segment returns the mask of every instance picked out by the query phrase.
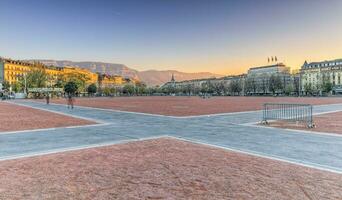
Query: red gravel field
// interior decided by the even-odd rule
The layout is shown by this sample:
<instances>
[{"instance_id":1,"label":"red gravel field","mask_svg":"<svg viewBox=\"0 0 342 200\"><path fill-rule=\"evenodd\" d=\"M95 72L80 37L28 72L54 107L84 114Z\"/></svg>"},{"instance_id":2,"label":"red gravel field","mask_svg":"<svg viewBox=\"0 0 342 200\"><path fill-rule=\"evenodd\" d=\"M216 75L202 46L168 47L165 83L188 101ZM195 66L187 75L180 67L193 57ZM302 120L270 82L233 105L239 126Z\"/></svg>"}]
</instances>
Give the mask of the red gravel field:
<instances>
[{"instance_id":1,"label":"red gravel field","mask_svg":"<svg viewBox=\"0 0 342 200\"><path fill-rule=\"evenodd\" d=\"M167 96L161 97L124 97L102 98L77 98L75 104L82 106L101 108L128 111L147 113L177 116L181 116L200 115L220 113L235 112L261 110L264 103L278 102L287 103L309 103L314 105L331 104L342 103L342 98L308 98L300 97L302 98L294 97L214 97L207 99L203 99L199 97L177 97ZM65 104L67 100L63 99L55 99L51 102Z\"/></svg>"},{"instance_id":2,"label":"red gravel field","mask_svg":"<svg viewBox=\"0 0 342 200\"><path fill-rule=\"evenodd\" d=\"M301 199L340 199L342 195L342 175L308 168L286 163L205 146L171 139L163 138L90 149L67 152L0 162L0 199L197 199Z\"/></svg>"},{"instance_id":3,"label":"red gravel field","mask_svg":"<svg viewBox=\"0 0 342 200\"><path fill-rule=\"evenodd\" d=\"M315 124L315 128L309 129L305 127L305 124L298 124L278 121L269 123L269 126L273 127L300 130L305 130L318 132L322 132L333 133L342 134L342 112L337 112L333 113L319 115L316 115L312 118Z\"/></svg>"},{"instance_id":4,"label":"red gravel field","mask_svg":"<svg viewBox=\"0 0 342 200\"><path fill-rule=\"evenodd\" d=\"M94 122L86 121L88 120L79 119L67 116L45 111L35 109L22 106L15 105L3 102L0 102L0 117L1 121L0 126L0 131L13 131L26 130L48 128L61 127L81 125L94 124Z\"/></svg>"}]
</instances>

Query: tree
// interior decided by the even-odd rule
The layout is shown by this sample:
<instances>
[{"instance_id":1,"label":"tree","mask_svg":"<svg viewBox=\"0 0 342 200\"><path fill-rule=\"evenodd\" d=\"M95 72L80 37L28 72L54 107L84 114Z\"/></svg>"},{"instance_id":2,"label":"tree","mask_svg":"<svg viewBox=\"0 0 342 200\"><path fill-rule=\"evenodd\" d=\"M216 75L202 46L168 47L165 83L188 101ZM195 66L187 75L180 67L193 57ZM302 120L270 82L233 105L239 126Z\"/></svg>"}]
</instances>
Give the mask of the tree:
<instances>
[{"instance_id":1,"label":"tree","mask_svg":"<svg viewBox=\"0 0 342 200\"><path fill-rule=\"evenodd\" d=\"M115 94L117 93L118 89L115 87L111 87L110 89L110 93L114 95Z\"/></svg>"},{"instance_id":2,"label":"tree","mask_svg":"<svg viewBox=\"0 0 342 200\"><path fill-rule=\"evenodd\" d=\"M63 88L65 84L65 81L63 80L63 76L59 76L58 75L57 80L54 86L56 88Z\"/></svg>"},{"instance_id":3,"label":"tree","mask_svg":"<svg viewBox=\"0 0 342 200\"><path fill-rule=\"evenodd\" d=\"M93 83L89 85L87 89L88 93L92 95L93 95L97 92L97 88L96 84Z\"/></svg>"},{"instance_id":4,"label":"tree","mask_svg":"<svg viewBox=\"0 0 342 200\"><path fill-rule=\"evenodd\" d=\"M332 91L333 86L331 82L325 82L324 84L323 82L322 89L323 87L323 92L328 93Z\"/></svg>"},{"instance_id":5,"label":"tree","mask_svg":"<svg viewBox=\"0 0 342 200\"><path fill-rule=\"evenodd\" d=\"M5 90L9 90L10 86L9 82L7 81L3 81L2 85L2 89Z\"/></svg>"},{"instance_id":6,"label":"tree","mask_svg":"<svg viewBox=\"0 0 342 200\"><path fill-rule=\"evenodd\" d=\"M12 91L14 91L16 93L20 92L20 90L21 92L23 88L22 85L18 82L13 83L11 85Z\"/></svg>"},{"instance_id":7,"label":"tree","mask_svg":"<svg viewBox=\"0 0 342 200\"><path fill-rule=\"evenodd\" d=\"M285 88L285 94L287 95L291 95L294 91L294 89L292 85L287 85Z\"/></svg>"},{"instance_id":8,"label":"tree","mask_svg":"<svg viewBox=\"0 0 342 200\"><path fill-rule=\"evenodd\" d=\"M135 90L134 85L130 84L126 84L123 88L123 93L126 94L130 95L134 94Z\"/></svg>"},{"instance_id":9,"label":"tree","mask_svg":"<svg viewBox=\"0 0 342 200\"><path fill-rule=\"evenodd\" d=\"M307 94L305 95L312 94L313 90L311 83L305 83L304 88L304 92Z\"/></svg>"},{"instance_id":10,"label":"tree","mask_svg":"<svg viewBox=\"0 0 342 200\"><path fill-rule=\"evenodd\" d=\"M268 81L266 77L263 77L262 80L261 84L262 82L262 84L258 86L260 90L261 90L264 95L268 92L267 91L268 87L267 88L268 84Z\"/></svg>"},{"instance_id":11,"label":"tree","mask_svg":"<svg viewBox=\"0 0 342 200\"><path fill-rule=\"evenodd\" d=\"M269 90L272 92L273 96L276 92L277 91L282 89L283 88L282 83L280 76L272 75L271 76L269 79Z\"/></svg>"},{"instance_id":12,"label":"tree","mask_svg":"<svg viewBox=\"0 0 342 200\"><path fill-rule=\"evenodd\" d=\"M140 94L138 95L145 94L147 91L146 87L147 89L147 87L145 83L138 81L140 82L137 82L135 86L136 94Z\"/></svg>"},{"instance_id":13,"label":"tree","mask_svg":"<svg viewBox=\"0 0 342 200\"><path fill-rule=\"evenodd\" d=\"M212 94L213 92L213 86L211 82L212 81L207 80L209 81L207 81L203 83L202 83L200 92L206 94L208 93Z\"/></svg>"},{"instance_id":14,"label":"tree","mask_svg":"<svg viewBox=\"0 0 342 200\"><path fill-rule=\"evenodd\" d=\"M251 93L255 95L256 94L257 86L255 82L255 81L254 77L248 77L245 81L245 87L246 85L245 90L247 94L250 94Z\"/></svg>"},{"instance_id":15,"label":"tree","mask_svg":"<svg viewBox=\"0 0 342 200\"><path fill-rule=\"evenodd\" d=\"M217 95L222 95L224 92L224 86L223 81L218 81L220 82L216 82L211 85L213 85L213 89L216 94L217 92Z\"/></svg>"},{"instance_id":16,"label":"tree","mask_svg":"<svg viewBox=\"0 0 342 200\"><path fill-rule=\"evenodd\" d=\"M294 92L298 95L300 95L300 89L301 91L300 84L300 79L298 78L294 78L293 83L294 88Z\"/></svg>"},{"instance_id":17,"label":"tree","mask_svg":"<svg viewBox=\"0 0 342 200\"><path fill-rule=\"evenodd\" d=\"M103 94L106 96L110 96L111 94L111 88L109 87L105 87L103 90Z\"/></svg>"},{"instance_id":18,"label":"tree","mask_svg":"<svg viewBox=\"0 0 342 200\"><path fill-rule=\"evenodd\" d=\"M65 74L63 77L64 82L70 82L70 81L74 82L77 86L79 92L85 91L86 89L86 82L89 81L89 78L85 76L87 75L76 73L67 73L69 74Z\"/></svg>"},{"instance_id":19,"label":"tree","mask_svg":"<svg viewBox=\"0 0 342 200\"><path fill-rule=\"evenodd\" d=\"M185 85L184 89L184 93L188 95L189 96L191 96L191 94L193 90L193 84L189 83Z\"/></svg>"},{"instance_id":20,"label":"tree","mask_svg":"<svg viewBox=\"0 0 342 200\"><path fill-rule=\"evenodd\" d=\"M75 82L71 81L70 81L66 83L64 87L64 91L67 93L71 94L75 94L77 92L78 88L77 84Z\"/></svg>"},{"instance_id":21,"label":"tree","mask_svg":"<svg viewBox=\"0 0 342 200\"><path fill-rule=\"evenodd\" d=\"M26 75L26 82L27 88L43 88L47 86L48 76L45 72L46 71L40 70L35 70L28 72ZM24 77L19 81L24 81Z\"/></svg>"},{"instance_id":22,"label":"tree","mask_svg":"<svg viewBox=\"0 0 342 200\"><path fill-rule=\"evenodd\" d=\"M204 84L206 92L207 93L212 94L214 92L214 88L213 83L209 80L204 83Z\"/></svg>"},{"instance_id":23,"label":"tree","mask_svg":"<svg viewBox=\"0 0 342 200\"><path fill-rule=\"evenodd\" d=\"M230 84L230 91L235 97L236 93L238 96L242 90L242 88L239 80L232 80Z\"/></svg>"}]
</instances>

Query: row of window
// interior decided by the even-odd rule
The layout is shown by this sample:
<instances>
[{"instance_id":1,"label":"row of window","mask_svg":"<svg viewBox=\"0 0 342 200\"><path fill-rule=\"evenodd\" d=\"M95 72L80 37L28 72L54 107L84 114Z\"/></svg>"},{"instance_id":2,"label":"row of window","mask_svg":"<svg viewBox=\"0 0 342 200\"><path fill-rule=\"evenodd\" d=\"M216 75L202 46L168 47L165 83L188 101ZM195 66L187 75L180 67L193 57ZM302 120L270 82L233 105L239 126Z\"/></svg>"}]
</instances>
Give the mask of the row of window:
<instances>
[{"instance_id":1,"label":"row of window","mask_svg":"<svg viewBox=\"0 0 342 200\"><path fill-rule=\"evenodd\" d=\"M342 84L341 81L341 77L338 77L337 80L337 82L335 78L333 80L332 78L332 83L333 85L338 84L338 85ZM304 79L307 81L312 83L316 83L316 80L318 79L312 78L307 78L309 79Z\"/></svg>"},{"instance_id":2,"label":"row of window","mask_svg":"<svg viewBox=\"0 0 342 200\"><path fill-rule=\"evenodd\" d=\"M326 67L331 66L342 65L342 62L331 62L327 63L323 63L311 65L308 66L308 68L319 67Z\"/></svg>"},{"instance_id":3,"label":"row of window","mask_svg":"<svg viewBox=\"0 0 342 200\"><path fill-rule=\"evenodd\" d=\"M28 71L31 69L23 67L11 66L6 65L5 68L5 70L11 70L24 71Z\"/></svg>"}]
</instances>

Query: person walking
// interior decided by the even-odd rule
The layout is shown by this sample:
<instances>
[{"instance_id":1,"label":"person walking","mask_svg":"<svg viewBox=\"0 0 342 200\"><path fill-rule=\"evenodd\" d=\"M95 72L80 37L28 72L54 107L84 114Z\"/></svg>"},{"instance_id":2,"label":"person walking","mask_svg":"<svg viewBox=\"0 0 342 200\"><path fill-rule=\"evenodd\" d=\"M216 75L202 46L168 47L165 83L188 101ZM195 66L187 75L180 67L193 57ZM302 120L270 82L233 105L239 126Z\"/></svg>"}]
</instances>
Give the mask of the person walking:
<instances>
[{"instance_id":1,"label":"person walking","mask_svg":"<svg viewBox=\"0 0 342 200\"><path fill-rule=\"evenodd\" d=\"M71 109L69 108L73 109L74 107L74 101L73 97L71 93L68 93L67 100L68 98L68 109Z\"/></svg>"},{"instance_id":2,"label":"person walking","mask_svg":"<svg viewBox=\"0 0 342 200\"><path fill-rule=\"evenodd\" d=\"M50 99L50 94L48 92L46 95L46 104L49 105Z\"/></svg>"}]
</instances>

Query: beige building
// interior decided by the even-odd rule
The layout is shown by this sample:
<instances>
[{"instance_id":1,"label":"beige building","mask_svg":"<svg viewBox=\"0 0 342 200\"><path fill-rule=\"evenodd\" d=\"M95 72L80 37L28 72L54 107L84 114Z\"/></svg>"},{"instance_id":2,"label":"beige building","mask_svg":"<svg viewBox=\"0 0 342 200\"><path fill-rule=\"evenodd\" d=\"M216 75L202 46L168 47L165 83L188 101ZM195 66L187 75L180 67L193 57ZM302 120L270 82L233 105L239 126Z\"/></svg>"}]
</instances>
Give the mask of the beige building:
<instances>
[{"instance_id":1,"label":"beige building","mask_svg":"<svg viewBox=\"0 0 342 200\"><path fill-rule=\"evenodd\" d=\"M326 61L318 62L314 62L308 63L306 60L301 68L300 72L301 76L301 90L303 94L307 93L309 89L314 93L321 94L323 90L323 85L326 83L331 83L333 87L332 88L332 93L342 93L342 79L341 81L342 73L342 59L337 59L335 60Z\"/></svg>"}]
</instances>

